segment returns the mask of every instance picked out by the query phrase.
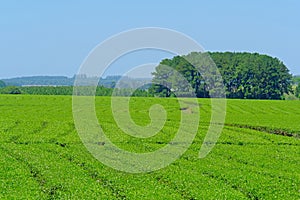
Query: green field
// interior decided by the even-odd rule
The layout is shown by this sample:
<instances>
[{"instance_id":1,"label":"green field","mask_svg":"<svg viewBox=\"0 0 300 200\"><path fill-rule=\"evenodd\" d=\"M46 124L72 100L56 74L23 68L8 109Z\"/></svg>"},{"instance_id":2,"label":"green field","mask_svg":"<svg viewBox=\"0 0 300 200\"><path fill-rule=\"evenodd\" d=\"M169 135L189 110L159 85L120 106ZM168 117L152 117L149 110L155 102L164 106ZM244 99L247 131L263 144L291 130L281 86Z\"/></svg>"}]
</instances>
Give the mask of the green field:
<instances>
[{"instance_id":1,"label":"green field","mask_svg":"<svg viewBox=\"0 0 300 200\"><path fill-rule=\"evenodd\" d=\"M228 100L225 127L216 145L209 155L202 159L198 158L199 151L209 125L210 113L210 99L199 99L200 111L200 126L196 137L193 143L180 159L163 169L149 173L133 174L117 171L102 164L91 155L82 143L75 129L72 113L72 96L52 96L0 95L0 102L0 166L0 199L300 199L300 101L234 100ZM164 106L168 114L164 128L156 135L147 139L138 139L122 133L116 124L110 110L110 97L96 97L95 104L99 121L103 129L110 139L121 148L134 152L148 152L156 150L167 144L174 135L179 125L181 111L176 99L158 98L131 98L130 105L133 120L140 125L147 125L150 121L148 111L151 105L159 103Z\"/></svg>"}]
</instances>

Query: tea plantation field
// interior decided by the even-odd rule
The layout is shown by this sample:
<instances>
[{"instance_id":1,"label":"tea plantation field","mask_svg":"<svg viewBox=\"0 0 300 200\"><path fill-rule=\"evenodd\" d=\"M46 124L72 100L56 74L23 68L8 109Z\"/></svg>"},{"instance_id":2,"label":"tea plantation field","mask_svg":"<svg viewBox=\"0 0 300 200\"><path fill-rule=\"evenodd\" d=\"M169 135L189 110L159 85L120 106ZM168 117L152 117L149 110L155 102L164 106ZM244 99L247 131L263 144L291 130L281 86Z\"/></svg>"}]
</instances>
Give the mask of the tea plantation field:
<instances>
[{"instance_id":1,"label":"tea plantation field","mask_svg":"<svg viewBox=\"0 0 300 200\"><path fill-rule=\"evenodd\" d=\"M211 152L205 158L199 159L199 151L203 141L210 122L210 99L199 99L200 111L200 124L197 135L189 149L176 161L167 167L157 171L146 173L134 174L118 171L106 166L94 158L85 147L79 137L75 128L72 112L72 96L52 96L0 95L0 199L300 199L300 101L227 100L227 111L224 129L217 143ZM179 125L181 111L176 99L144 98L130 98L130 109L132 117L136 124L143 125L150 123L149 112L150 105L161 104L168 114L165 126L157 135L149 138L135 138L123 133L118 127L111 113L109 97L96 97L95 102L98 120L107 136L119 147L132 152L151 152L164 146L173 138Z\"/></svg>"}]
</instances>

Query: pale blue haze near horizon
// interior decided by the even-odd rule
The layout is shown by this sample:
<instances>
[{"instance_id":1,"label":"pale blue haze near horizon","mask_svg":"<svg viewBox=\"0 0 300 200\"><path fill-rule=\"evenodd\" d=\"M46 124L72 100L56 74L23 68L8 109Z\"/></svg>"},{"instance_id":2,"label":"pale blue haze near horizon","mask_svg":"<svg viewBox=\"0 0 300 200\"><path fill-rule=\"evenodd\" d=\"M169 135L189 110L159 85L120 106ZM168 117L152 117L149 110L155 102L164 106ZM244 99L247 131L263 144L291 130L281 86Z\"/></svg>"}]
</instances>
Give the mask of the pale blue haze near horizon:
<instances>
[{"instance_id":1,"label":"pale blue haze near horizon","mask_svg":"<svg viewBox=\"0 0 300 200\"><path fill-rule=\"evenodd\" d=\"M279 58L290 70L292 74L300 74L300 0L256 0L240 1L236 0L178 1L171 0L161 1L156 0L150 1L84 1L75 0L64 1L2 0L0 4L0 23L1 27L0 38L0 53L1 57L0 64L0 78L40 75L56 75L73 76L78 70L81 64L88 54L95 46L109 37L125 30L143 27L159 27L171 29L181 32L193 38L208 51L215 51L256 52ZM133 55L129 58L120 59L111 70L111 74L122 74L128 65L138 65L150 62L157 62L161 59L170 55L159 52L144 52L137 56Z\"/></svg>"}]
</instances>

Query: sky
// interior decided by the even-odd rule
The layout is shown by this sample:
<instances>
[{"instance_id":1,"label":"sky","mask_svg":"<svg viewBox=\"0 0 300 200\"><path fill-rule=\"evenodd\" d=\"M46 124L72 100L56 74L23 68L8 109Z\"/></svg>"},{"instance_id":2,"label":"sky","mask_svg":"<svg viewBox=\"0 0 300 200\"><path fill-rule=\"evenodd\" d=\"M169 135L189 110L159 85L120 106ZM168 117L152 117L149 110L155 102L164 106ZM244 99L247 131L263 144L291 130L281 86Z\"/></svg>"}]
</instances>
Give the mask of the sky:
<instances>
[{"instance_id":1,"label":"sky","mask_svg":"<svg viewBox=\"0 0 300 200\"><path fill-rule=\"evenodd\" d=\"M141 1L129 0L125 1L119 0L102 1L82 0L48 0L43 1L31 0L1 0L0 5L0 78L41 75L61 75L70 77L77 73L81 64L95 46L114 35L130 29L146 27L158 27L172 29L188 35L201 45L207 51L256 52L276 57L284 62L292 74L300 74L300 1L296 0L208 0L204 1L198 0L179 1L175 0L161 0ZM116 75L125 73L127 67L152 62L157 63L162 59L173 55L156 51L144 51L125 56L116 61L107 74Z\"/></svg>"}]
</instances>

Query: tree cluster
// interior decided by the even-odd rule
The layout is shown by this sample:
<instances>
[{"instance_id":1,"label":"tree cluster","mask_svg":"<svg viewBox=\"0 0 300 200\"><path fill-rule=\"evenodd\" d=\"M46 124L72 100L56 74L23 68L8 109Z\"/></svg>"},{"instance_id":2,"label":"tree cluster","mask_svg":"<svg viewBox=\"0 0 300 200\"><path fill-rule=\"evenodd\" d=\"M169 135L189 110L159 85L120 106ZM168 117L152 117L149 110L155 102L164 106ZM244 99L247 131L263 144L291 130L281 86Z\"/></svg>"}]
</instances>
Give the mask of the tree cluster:
<instances>
[{"instance_id":1,"label":"tree cluster","mask_svg":"<svg viewBox=\"0 0 300 200\"><path fill-rule=\"evenodd\" d=\"M213 53L209 52L209 56L216 66L223 80L227 98L254 99L281 99L285 93L289 93L291 90L292 77L287 68L279 59L256 53L240 53L224 52L226 53L216 52ZM194 61L190 58L196 58L196 55L202 55L207 53L195 53L195 52L185 56L177 56L172 59L166 59L161 61L160 65L156 67L156 70L153 74L153 84L149 91L153 92L156 96L168 97L174 95L174 91L180 91L175 95L190 96L191 90L195 95L197 97L210 97L212 91L213 85L220 84L219 79L216 72L210 71L212 64L206 56L200 56L200 61ZM180 75L175 75L174 71L179 72Z\"/></svg>"}]
</instances>

